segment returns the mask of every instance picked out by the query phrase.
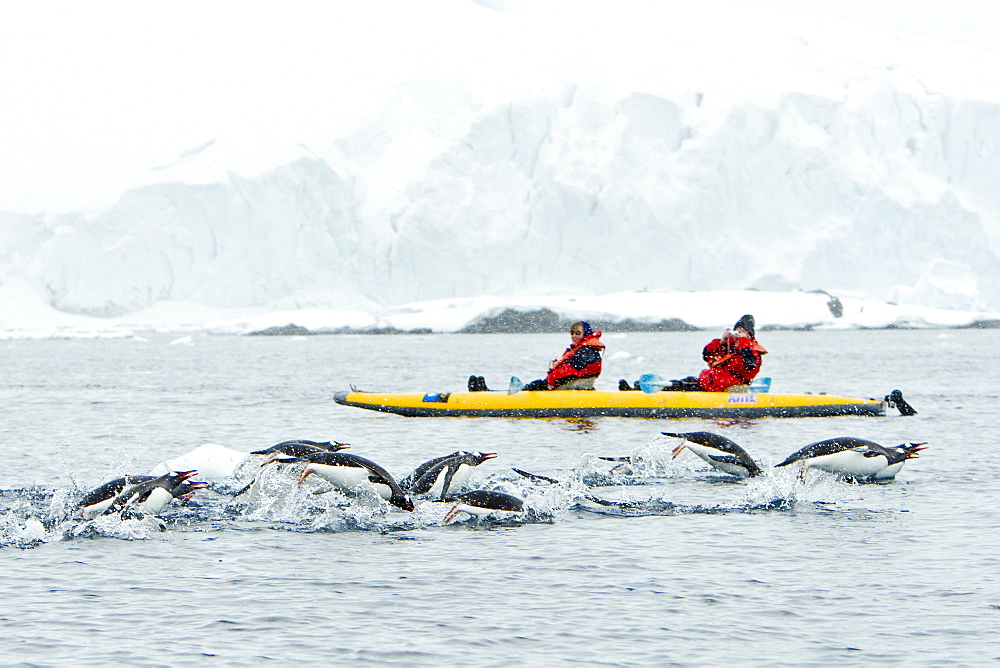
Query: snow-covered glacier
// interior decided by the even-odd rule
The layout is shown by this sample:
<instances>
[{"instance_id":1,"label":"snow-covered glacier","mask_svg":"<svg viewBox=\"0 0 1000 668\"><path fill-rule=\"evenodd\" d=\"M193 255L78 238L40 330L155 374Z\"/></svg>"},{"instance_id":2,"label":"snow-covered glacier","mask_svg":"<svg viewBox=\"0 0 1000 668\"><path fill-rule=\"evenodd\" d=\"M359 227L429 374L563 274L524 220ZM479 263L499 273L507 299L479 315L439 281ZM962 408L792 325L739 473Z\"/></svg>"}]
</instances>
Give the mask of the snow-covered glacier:
<instances>
[{"instance_id":1,"label":"snow-covered glacier","mask_svg":"<svg viewBox=\"0 0 1000 668\"><path fill-rule=\"evenodd\" d=\"M1000 309L1000 99L995 86L947 86L948 77L887 59L859 63L857 54L814 53L805 37L757 58L727 82L694 76L697 52L681 77L677 62L645 62L641 82L633 86L595 84L575 71L562 72L557 85L489 96L463 80L408 81L380 111L349 131L295 146L285 162L248 174L227 170L229 152L253 150L246 137L223 137L189 152L105 209L78 213L0 213L0 286L23 285L43 303L61 312L107 318L175 301L214 308L343 309L373 313L417 301L495 296L744 290L824 292L927 307L988 311ZM945 45L910 47L942 49L960 65L972 58L966 50L957 60Z\"/></svg>"}]
</instances>

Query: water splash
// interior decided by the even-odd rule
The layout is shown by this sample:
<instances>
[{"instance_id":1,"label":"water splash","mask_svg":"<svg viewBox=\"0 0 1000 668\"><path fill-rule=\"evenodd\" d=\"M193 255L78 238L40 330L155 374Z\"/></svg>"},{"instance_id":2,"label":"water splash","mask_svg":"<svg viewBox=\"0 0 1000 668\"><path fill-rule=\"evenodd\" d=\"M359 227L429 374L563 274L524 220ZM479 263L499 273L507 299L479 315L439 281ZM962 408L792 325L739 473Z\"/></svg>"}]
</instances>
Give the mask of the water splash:
<instances>
[{"instance_id":1,"label":"water splash","mask_svg":"<svg viewBox=\"0 0 1000 668\"><path fill-rule=\"evenodd\" d=\"M191 501L172 503L159 518L131 512L94 518L75 517L81 492L78 488L52 489L37 487L6 491L0 498L0 547L31 548L48 542L86 538L114 538L124 540L146 540L170 530L200 530L230 526L237 530L274 529L313 533L339 533L361 531L393 533L439 528L452 503L421 499L411 514L391 506L371 489L347 494L314 477L299 485L300 464L272 464L261 468L262 456L247 456L232 466L228 476L214 481ZM863 498L858 487L830 475L809 476L804 484L792 470L774 470L746 481L723 476L691 476L692 469L674 462L665 438L659 436L632 450L622 461L609 461L589 453L570 467L527 477L508 470L477 477L468 486L507 493L523 500L525 512L504 518L462 516L448 524L480 529L569 520L581 512L616 517L669 516L688 514L764 513L807 509L864 511L849 503ZM694 500L707 493L705 502Z\"/></svg>"}]
</instances>

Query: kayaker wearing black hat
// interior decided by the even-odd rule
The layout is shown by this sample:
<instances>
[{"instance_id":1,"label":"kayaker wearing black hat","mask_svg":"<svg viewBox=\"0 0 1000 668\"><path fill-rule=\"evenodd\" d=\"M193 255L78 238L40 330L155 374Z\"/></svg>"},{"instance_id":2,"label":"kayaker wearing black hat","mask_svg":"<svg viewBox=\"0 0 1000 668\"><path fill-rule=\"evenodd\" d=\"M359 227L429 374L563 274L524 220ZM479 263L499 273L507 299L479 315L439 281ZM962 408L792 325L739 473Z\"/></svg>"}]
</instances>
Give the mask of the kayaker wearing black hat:
<instances>
[{"instance_id":1,"label":"kayaker wearing black hat","mask_svg":"<svg viewBox=\"0 0 1000 668\"><path fill-rule=\"evenodd\" d=\"M761 367L762 357L768 351L755 340L755 321L752 315L742 315L731 330L727 330L721 338L713 339L703 350L703 358L710 367L699 374L698 384L703 391L720 392L734 385L749 384L758 373Z\"/></svg>"},{"instance_id":2,"label":"kayaker wearing black hat","mask_svg":"<svg viewBox=\"0 0 1000 668\"><path fill-rule=\"evenodd\" d=\"M768 351L755 340L755 321L752 315L747 314L741 317L731 330L727 330L721 338L713 339L703 350L703 359L708 363L709 368L701 372L697 378L690 376L680 380L673 380L669 386L662 387L664 391L698 391L721 392L735 385L749 384L758 373L761 366L761 356ZM623 378L619 383L619 390L624 391L641 388L638 381L632 388Z\"/></svg>"}]
</instances>

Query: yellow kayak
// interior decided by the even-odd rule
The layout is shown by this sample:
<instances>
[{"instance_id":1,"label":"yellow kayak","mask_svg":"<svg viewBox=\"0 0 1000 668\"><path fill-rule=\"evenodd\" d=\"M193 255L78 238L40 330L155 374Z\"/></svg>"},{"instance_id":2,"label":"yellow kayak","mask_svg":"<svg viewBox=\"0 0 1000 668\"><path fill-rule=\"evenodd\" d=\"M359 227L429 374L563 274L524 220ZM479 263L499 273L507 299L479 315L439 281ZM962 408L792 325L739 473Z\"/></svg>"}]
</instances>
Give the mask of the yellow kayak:
<instances>
[{"instance_id":1,"label":"yellow kayak","mask_svg":"<svg viewBox=\"0 0 1000 668\"><path fill-rule=\"evenodd\" d=\"M651 418L706 418L717 419L773 417L818 417L848 415L885 416L887 400L865 399L823 394L780 394L741 392L689 392L595 391L591 390L558 391L522 391L511 394L505 391L434 393L382 393L359 391L339 392L333 397L338 404L413 417L514 417L553 418L609 416Z\"/></svg>"}]
</instances>

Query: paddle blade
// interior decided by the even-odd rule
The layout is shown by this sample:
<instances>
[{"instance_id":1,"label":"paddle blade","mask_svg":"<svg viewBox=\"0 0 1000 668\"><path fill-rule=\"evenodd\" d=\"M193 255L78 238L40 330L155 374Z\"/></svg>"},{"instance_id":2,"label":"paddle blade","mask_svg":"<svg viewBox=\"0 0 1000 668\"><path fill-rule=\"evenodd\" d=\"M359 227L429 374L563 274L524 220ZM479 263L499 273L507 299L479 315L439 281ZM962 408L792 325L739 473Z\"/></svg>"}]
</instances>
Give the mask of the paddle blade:
<instances>
[{"instance_id":1,"label":"paddle blade","mask_svg":"<svg viewBox=\"0 0 1000 668\"><path fill-rule=\"evenodd\" d=\"M638 382L639 388L645 393L656 393L660 391L670 383L664 380L661 376L654 374L644 374L639 377Z\"/></svg>"},{"instance_id":2,"label":"paddle blade","mask_svg":"<svg viewBox=\"0 0 1000 668\"><path fill-rule=\"evenodd\" d=\"M520 391L524 388L524 384L517 376L512 376L509 383L508 391L508 395L513 395Z\"/></svg>"}]
</instances>

